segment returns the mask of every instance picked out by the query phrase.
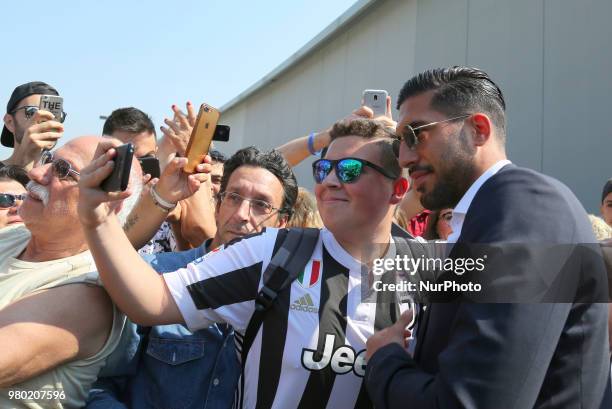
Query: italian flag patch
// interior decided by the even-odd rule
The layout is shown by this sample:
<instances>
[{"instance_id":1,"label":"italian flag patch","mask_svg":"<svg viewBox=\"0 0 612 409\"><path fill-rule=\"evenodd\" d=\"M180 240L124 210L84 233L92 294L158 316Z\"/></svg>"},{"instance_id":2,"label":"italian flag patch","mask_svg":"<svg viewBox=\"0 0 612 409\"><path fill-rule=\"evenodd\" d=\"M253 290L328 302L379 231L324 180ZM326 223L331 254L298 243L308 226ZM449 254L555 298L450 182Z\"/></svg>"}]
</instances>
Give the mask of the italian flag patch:
<instances>
[{"instance_id":1,"label":"italian flag patch","mask_svg":"<svg viewBox=\"0 0 612 409\"><path fill-rule=\"evenodd\" d=\"M319 281L320 275L320 267L321 263L320 260L313 260L309 271L307 267L298 277L297 280L303 288L309 288L315 285Z\"/></svg>"}]
</instances>

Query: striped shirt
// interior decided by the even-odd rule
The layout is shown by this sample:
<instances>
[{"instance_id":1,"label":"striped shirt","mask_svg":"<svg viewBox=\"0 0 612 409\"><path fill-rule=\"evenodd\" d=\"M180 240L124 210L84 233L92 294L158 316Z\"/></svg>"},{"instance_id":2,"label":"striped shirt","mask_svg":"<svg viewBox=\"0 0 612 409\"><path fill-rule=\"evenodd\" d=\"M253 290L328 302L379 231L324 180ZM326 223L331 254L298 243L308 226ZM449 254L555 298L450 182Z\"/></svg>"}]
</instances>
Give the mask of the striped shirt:
<instances>
[{"instance_id":1,"label":"striped shirt","mask_svg":"<svg viewBox=\"0 0 612 409\"><path fill-rule=\"evenodd\" d=\"M300 276L284 291L280 293L273 307L269 310L249 352L235 403L236 407L253 408L353 408L372 407L362 382L365 369L365 342L374 332L389 325L396 320L398 312L394 304L388 303L362 302L362 265L343 249L328 230L323 229L311 258ZM281 245L287 230L267 229L256 235L236 242L218 251L211 252L180 270L163 275L168 287L189 329L193 331L209 326L213 322L227 322L235 328L238 353L245 332L254 310L254 301L263 283L263 274L274 252Z\"/></svg>"}]
</instances>

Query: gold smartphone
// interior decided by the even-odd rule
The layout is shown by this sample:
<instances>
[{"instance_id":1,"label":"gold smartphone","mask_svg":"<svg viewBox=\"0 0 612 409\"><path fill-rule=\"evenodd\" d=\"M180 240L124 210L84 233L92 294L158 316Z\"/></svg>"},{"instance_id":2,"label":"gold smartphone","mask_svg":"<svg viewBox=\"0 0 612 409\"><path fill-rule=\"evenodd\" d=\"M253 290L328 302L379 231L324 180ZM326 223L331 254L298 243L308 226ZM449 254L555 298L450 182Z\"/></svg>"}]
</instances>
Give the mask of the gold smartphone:
<instances>
[{"instance_id":1,"label":"gold smartphone","mask_svg":"<svg viewBox=\"0 0 612 409\"><path fill-rule=\"evenodd\" d=\"M186 155L188 159L188 164L184 167L184 171L188 173L194 173L196 168L202 161L205 156L208 152L221 113L215 108L205 103L199 108L198 116L189 141L186 151Z\"/></svg>"}]
</instances>

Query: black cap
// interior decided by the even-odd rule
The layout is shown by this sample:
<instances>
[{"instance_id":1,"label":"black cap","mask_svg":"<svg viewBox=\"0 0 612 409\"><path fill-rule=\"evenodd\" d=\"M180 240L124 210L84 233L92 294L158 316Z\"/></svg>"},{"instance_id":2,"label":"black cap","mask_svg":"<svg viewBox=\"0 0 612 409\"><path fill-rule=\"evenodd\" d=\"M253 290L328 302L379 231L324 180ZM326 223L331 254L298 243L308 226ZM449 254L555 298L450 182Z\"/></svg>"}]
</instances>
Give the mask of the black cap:
<instances>
[{"instance_id":1,"label":"black cap","mask_svg":"<svg viewBox=\"0 0 612 409\"><path fill-rule=\"evenodd\" d=\"M602 197L601 201L602 205L607 195L612 192L612 179L609 179L604 186L602 193Z\"/></svg>"},{"instance_id":2,"label":"black cap","mask_svg":"<svg viewBox=\"0 0 612 409\"><path fill-rule=\"evenodd\" d=\"M41 95L54 95L58 96L59 94L55 88L43 82L35 81L18 86L13 92L7 104L7 108L6 112L9 113L15 109L20 101L28 96L40 94ZM7 147L14 147L14 135L4 125L0 140L1 144Z\"/></svg>"}]
</instances>

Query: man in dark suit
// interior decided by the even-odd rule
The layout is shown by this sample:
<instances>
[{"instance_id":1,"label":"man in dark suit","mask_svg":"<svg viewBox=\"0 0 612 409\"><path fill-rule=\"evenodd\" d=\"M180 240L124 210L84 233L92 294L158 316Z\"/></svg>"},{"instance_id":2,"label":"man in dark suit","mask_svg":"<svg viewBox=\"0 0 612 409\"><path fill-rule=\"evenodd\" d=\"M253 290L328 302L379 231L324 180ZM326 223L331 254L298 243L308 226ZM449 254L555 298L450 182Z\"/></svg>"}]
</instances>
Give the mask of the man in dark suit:
<instances>
[{"instance_id":1,"label":"man in dark suit","mask_svg":"<svg viewBox=\"0 0 612 409\"><path fill-rule=\"evenodd\" d=\"M505 104L500 88L483 72L466 66L426 71L409 80L401 90L398 102L400 113L397 130L404 140L400 149L400 163L409 170L424 207L431 210L454 207L450 242L455 244L448 258L456 260L466 255L489 253L487 276L474 277L487 280L484 293L475 297L455 293L443 302L424 305L418 320L415 355L411 357L405 347L404 328L410 317L404 316L394 325L372 336L368 342L368 363L365 380L368 392L377 408L588 408L610 407L609 356L607 345L607 317L605 269L599 248L579 245L595 242L586 213L571 191L553 178L510 164L505 155Z\"/></svg>"}]
</instances>

